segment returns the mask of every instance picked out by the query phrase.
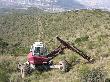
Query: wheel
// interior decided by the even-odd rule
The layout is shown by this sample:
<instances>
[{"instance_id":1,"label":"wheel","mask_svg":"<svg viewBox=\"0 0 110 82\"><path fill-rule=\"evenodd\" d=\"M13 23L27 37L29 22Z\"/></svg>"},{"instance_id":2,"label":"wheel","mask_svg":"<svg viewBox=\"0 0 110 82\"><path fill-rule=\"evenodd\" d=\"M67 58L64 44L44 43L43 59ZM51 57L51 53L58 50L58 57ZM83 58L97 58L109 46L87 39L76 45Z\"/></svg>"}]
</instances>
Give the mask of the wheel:
<instances>
[{"instance_id":1,"label":"wheel","mask_svg":"<svg viewBox=\"0 0 110 82\"><path fill-rule=\"evenodd\" d=\"M49 62L49 65L53 65L53 61L51 59Z\"/></svg>"},{"instance_id":2,"label":"wheel","mask_svg":"<svg viewBox=\"0 0 110 82\"><path fill-rule=\"evenodd\" d=\"M25 64L27 63L23 64L18 64L21 75L22 79L23 78L28 74L30 73L30 68L29 64Z\"/></svg>"},{"instance_id":3,"label":"wheel","mask_svg":"<svg viewBox=\"0 0 110 82\"><path fill-rule=\"evenodd\" d=\"M61 61L59 63L60 66L59 69L64 72L68 72L69 70L69 65L67 61L65 60Z\"/></svg>"},{"instance_id":4,"label":"wheel","mask_svg":"<svg viewBox=\"0 0 110 82\"><path fill-rule=\"evenodd\" d=\"M22 64L21 75L23 79L26 75L31 73L30 65L28 64L24 64L23 66Z\"/></svg>"},{"instance_id":5,"label":"wheel","mask_svg":"<svg viewBox=\"0 0 110 82\"><path fill-rule=\"evenodd\" d=\"M21 77L24 78L26 76L25 69L23 66L21 69Z\"/></svg>"}]
</instances>

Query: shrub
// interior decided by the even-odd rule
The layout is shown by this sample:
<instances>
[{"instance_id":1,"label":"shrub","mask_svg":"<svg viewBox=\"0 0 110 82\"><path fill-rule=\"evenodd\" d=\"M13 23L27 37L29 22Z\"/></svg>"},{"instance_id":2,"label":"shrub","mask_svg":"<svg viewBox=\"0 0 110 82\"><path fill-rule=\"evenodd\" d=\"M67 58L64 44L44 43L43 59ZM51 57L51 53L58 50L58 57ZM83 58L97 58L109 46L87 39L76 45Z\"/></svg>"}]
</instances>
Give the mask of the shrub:
<instances>
[{"instance_id":1,"label":"shrub","mask_svg":"<svg viewBox=\"0 0 110 82\"><path fill-rule=\"evenodd\" d=\"M89 36L83 36L85 37L76 38L75 43L77 43L84 42L89 40Z\"/></svg>"},{"instance_id":2,"label":"shrub","mask_svg":"<svg viewBox=\"0 0 110 82\"><path fill-rule=\"evenodd\" d=\"M0 82L9 82L9 79L12 73L15 72L16 72L16 61L17 63L16 59L13 58L8 56L9 57L5 56L4 57L0 57Z\"/></svg>"},{"instance_id":3,"label":"shrub","mask_svg":"<svg viewBox=\"0 0 110 82\"><path fill-rule=\"evenodd\" d=\"M0 54L1 52L3 56L4 52L6 52L7 46L10 45L6 42L2 40L4 39L0 38Z\"/></svg>"},{"instance_id":4,"label":"shrub","mask_svg":"<svg viewBox=\"0 0 110 82\"><path fill-rule=\"evenodd\" d=\"M86 71L88 70L83 70L83 72L81 78L81 82L104 82L106 74L101 68L97 68L95 69L90 70Z\"/></svg>"},{"instance_id":5,"label":"shrub","mask_svg":"<svg viewBox=\"0 0 110 82\"><path fill-rule=\"evenodd\" d=\"M9 82L9 75L5 70L0 68L0 82Z\"/></svg>"}]
</instances>

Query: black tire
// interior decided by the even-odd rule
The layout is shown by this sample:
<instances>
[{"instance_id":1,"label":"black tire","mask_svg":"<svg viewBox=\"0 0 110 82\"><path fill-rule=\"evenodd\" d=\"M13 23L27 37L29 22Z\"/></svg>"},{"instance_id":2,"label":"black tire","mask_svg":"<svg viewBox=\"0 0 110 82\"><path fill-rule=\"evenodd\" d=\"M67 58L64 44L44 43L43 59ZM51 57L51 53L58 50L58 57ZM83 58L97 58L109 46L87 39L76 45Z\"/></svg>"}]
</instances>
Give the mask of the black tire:
<instances>
[{"instance_id":1,"label":"black tire","mask_svg":"<svg viewBox=\"0 0 110 82\"><path fill-rule=\"evenodd\" d=\"M63 72L68 72L69 70L69 65L67 61L65 60L61 61L58 63L61 65L59 69Z\"/></svg>"}]
</instances>

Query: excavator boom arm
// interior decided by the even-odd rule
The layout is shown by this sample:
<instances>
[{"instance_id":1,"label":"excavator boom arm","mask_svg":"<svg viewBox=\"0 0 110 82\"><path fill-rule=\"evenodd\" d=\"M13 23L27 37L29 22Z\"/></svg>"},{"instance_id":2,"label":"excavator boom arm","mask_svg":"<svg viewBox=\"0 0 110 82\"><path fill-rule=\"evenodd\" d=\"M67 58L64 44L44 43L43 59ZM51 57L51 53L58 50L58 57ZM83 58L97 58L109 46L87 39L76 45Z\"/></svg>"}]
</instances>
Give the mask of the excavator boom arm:
<instances>
[{"instance_id":1,"label":"excavator boom arm","mask_svg":"<svg viewBox=\"0 0 110 82\"><path fill-rule=\"evenodd\" d=\"M92 62L93 58L92 60L91 57L86 54L75 46L73 44L72 46L67 42L63 40L58 37L56 37L57 39L61 44L59 47L50 52L47 56L48 57L52 58L48 60L50 60L57 56L57 55L65 50L63 49L67 49L66 48L71 50L75 52L85 59L89 61L90 62Z\"/></svg>"},{"instance_id":2,"label":"excavator boom arm","mask_svg":"<svg viewBox=\"0 0 110 82\"><path fill-rule=\"evenodd\" d=\"M58 37L56 37L58 41L61 41L59 42L67 48L77 53L85 59L89 61L90 63L91 60L90 56L88 56L82 51L77 48L78 47L72 46L68 43Z\"/></svg>"}]
</instances>

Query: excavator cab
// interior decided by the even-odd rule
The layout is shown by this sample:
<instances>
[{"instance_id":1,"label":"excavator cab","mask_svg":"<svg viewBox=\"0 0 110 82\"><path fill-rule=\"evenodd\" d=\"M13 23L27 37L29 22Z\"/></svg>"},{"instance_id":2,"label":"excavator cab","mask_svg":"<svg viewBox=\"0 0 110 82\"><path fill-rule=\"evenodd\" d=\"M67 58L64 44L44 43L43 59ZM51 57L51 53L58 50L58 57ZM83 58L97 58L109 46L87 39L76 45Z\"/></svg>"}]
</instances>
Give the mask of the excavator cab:
<instances>
[{"instance_id":1,"label":"excavator cab","mask_svg":"<svg viewBox=\"0 0 110 82\"><path fill-rule=\"evenodd\" d=\"M48 56L48 52L47 49L43 43L44 42L36 42L31 46L30 53L28 55L28 62L31 64L43 64L43 62L47 62L48 61L47 54Z\"/></svg>"},{"instance_id":2,"label":"excavator cab","mask_svg":"<svg viewBox=\"0 0 110 82\"><path fill-rule=\"evenodd\" d=\"M30 51L31 51L33 56L47 56L48 54L47 48L45 46L42 42L35 42L31 47Z\"/></svg>"}]
</instances>

